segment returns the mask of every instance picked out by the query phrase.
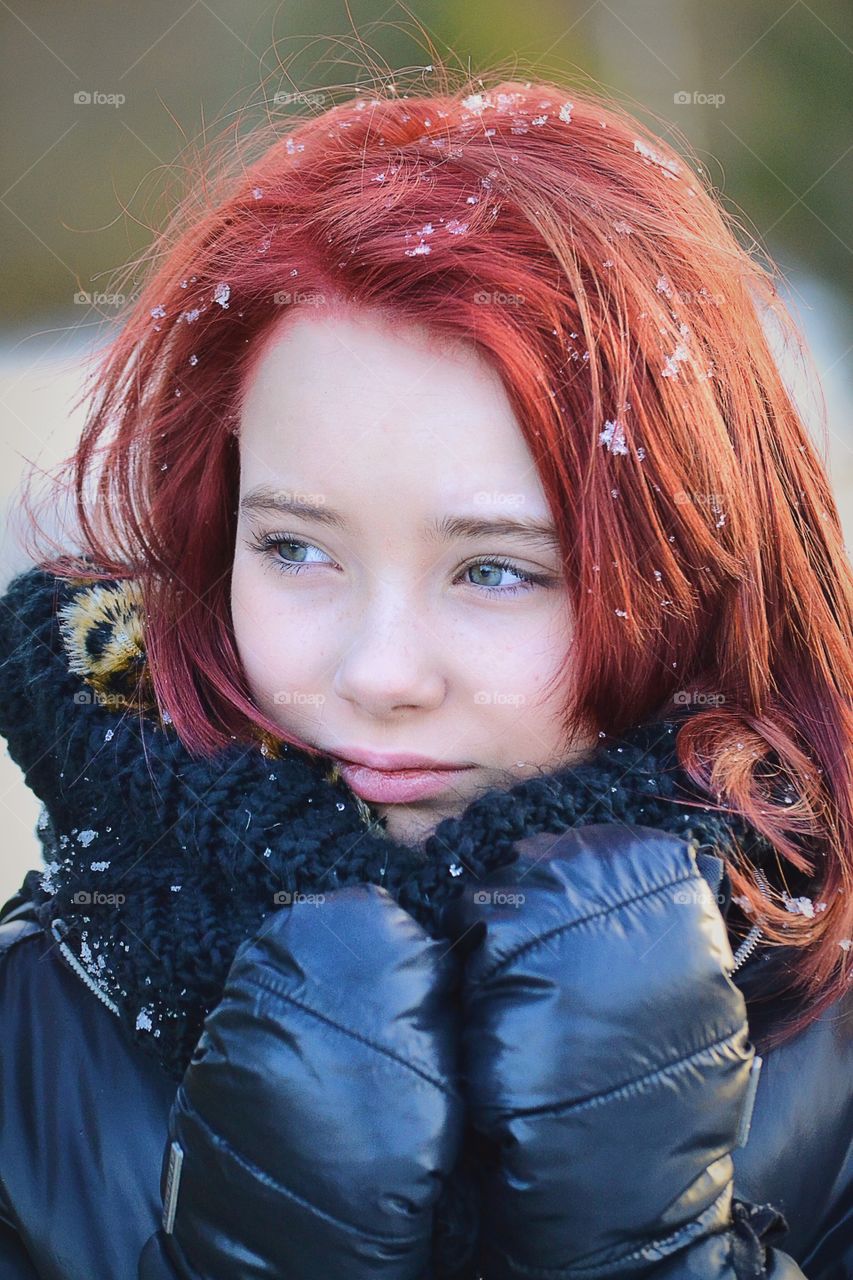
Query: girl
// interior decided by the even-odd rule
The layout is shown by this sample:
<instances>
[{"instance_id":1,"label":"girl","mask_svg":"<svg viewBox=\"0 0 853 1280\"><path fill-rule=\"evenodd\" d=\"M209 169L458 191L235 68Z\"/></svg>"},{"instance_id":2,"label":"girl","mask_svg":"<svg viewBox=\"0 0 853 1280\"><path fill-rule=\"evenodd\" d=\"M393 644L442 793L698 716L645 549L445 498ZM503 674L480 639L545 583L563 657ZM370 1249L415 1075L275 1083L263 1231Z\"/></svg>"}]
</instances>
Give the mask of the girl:
<instances>
[{"instance_id":1,"label":"girl","mask_svg":"<svg viewBox=\"0 0 853 1280\"><path fill-rule=\"evenodd\" d=\"M42 557L7 588L0 621L2 733L38 797L45 857L2 911L2 1252L5 1276L71 1278L611 1277L840 1280L853 1274L850 1012L852 590L839 519L824 469L769 351L760 310L786 321L772 274L747 253L700 170L613 103L548 82L451 83L439 70L434 95L356 97L252 140L259 148L182 206L154 249L147 286L97 370L89 416L71 465L81 546Z\"/></svg>"}]
</instances>

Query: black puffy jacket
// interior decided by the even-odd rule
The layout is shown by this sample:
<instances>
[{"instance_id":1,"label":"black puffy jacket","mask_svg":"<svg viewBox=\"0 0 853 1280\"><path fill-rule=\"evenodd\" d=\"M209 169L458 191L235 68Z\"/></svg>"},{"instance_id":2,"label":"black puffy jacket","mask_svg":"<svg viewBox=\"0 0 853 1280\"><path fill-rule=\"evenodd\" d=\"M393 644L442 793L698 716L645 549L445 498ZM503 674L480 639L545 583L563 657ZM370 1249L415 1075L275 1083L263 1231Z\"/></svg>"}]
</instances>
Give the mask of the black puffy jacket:
<instances>
[{"instance_id":1,"label":"black puffy jacket","mask_svg":"<svg viewBox=\"0 0 853 1280\"><path fill-rule=\"evenodd\" d=\"M730 1149L737 1205L771 1206L784 1215L789 1231L769 1240L757 1275L779 1280L850 1280L853 1275L853 1042L848 997L794 1040L766 1054L754 1094L731 1092L749 1064L742 996L723 968L730 959L720 912L700 870L687 842L661 832L598 825L567 834L556 847L582 858L585 892L605 895L607 911L578 906L563 869L540 878L525 911L487 911L484 934L461 923L462 948L441 948L378 886L349 886L332 893L333 929L318 928L297 905L274 913L237 951L221 1003L209 1014L196 1055L179 1087L125 1041L116 1018L57 939L44 935L22 891L0 911L0 1175L0 1275L6 1280L159 1280L176 1277L356 1280L373 1276L430 1276L423 1226L462 1123L455 1046L465 1033L456 1016L448 961L468 948L467 965L481 957L478 988L462 1002L477 1034L460 1063L463 1073L484 1072L494 1093L530 1090L522 1108L480 1106L478 1124L499 1134L492 1156L508 1163L486 1177L484 1203L503 1215L483 1224L493 1268L482 1273L549 1278L638 1274L662 1280L734 1280L732 1233L722 1228ZM534 1259L543 1243L564 1239L571 1223L615 1232L662 1195L668 1250L613 1269L501 1261L493 1242L506 1236L512 1251L517 1201L540 1224L520 1250ZM717 1043L691 1048L689 971L728 1034ZM629 1202L597 1196L582 1167L602 1151L619 1152L612 1164L614 1188L635 1190ZM596 1153L552 1145L571 1141L580 1109L595 1118ZM567 1021L548 1020L560 999L587 1018L587 1030L575 1056ZM712 1199L716 1221L701 1239L685 1223L690 1197L699 1210ZM702 1113L708 1150L671 1118ZM669 1057L642 1076L636 1069L645 1042ZM549 1089L557 1081L575 1095L568 1109L555 1108ZM684 1191L681 1171L714 1163ZM642 1096L627 1111L610 1103L634 1091ZM647 981L653 996L654 1024L641 998ZM596 867L609 857L610 875L598 883ZM557 1127L528 1124L553 1112ZM350 942L365 963L352 969ZM614 928L625 945L607 949ZM666 1129L665 1144L643 1138ZM667 1206L670 1186L682 1193Z\"/></svg>"}]
</instances>

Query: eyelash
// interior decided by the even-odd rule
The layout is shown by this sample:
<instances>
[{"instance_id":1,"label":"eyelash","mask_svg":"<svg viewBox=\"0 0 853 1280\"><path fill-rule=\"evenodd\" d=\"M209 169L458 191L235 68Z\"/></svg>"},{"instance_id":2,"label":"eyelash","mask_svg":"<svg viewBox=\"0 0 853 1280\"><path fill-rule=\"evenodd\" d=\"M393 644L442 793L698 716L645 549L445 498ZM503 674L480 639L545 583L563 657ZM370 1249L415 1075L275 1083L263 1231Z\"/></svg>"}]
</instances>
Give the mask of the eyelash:
<instances>
[{"instance_id":1,"label":"eyelash","mask_svg":"<svg viewBox=\"0 0 853 1280\"><path fill-rule=\"evenodd\" d=\"M522 583L508 588L480 587L472 583L467 584L482 592L494 597L514 597L525 593L537 586L549 587L553 581L549 576L531 573L520 568L511 561L501 556L494 557L481 557L465 566L460 572L464 573L474 566L484 564L509 571L522 579ZM290 564L272 553L281 545L294 545L304 547L312 547L316 545L286 534L277 533L260 536L256 535L250 540L250 546L271 561L276 569L288 575L296 576L305 564Z\"/></svg>"}]
</instances>

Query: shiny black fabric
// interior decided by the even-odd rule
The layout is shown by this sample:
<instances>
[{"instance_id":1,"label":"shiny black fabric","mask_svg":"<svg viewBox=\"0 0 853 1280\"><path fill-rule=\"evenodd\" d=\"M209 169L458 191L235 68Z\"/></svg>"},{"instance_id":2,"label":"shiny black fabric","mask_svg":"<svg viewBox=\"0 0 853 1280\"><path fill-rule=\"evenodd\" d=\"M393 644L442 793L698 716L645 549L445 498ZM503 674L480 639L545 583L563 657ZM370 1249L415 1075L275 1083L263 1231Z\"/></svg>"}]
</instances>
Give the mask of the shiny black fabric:
<instances>
[{"instance_id":1,"label":"shiny black fabric","mask_svg":"<svg viewBox=\"0 0 853 1280\"><path fill-rule=\"evenodd\" d=\"M306 903L275 913L235 957L222 1002L210 1016L196 1056L179 1087L122 1036L117 1018L69 965L56 940L44 934L22 894L0 912L0 1176L0 1275L15 1280L171 1280L268 1277L355 1280L372 1275L434 1280L424 1225L460 1129L457 1089L451 1081L467 988L454 989L441 950L379 886L327 894L336 914L333 936ZM853 1273L853 1046L849 997L795 1040L765 1056L745 1146L732 1150L735 1224L727 1223L726 1197L710 1195L703 1231L675 1241L675 1250L609 1271L575 1269L563 1255L523 1262L514 1276L644 1275L659 1280L742 1280L752 1256L772 1280L849 1280ZM571 954L583 982L583 1009L603 1011L601 1027L619 1028L621 1051L610 1053L592 1018L578 1042L592 1077L573 1083L599 1100L641 1073L636 1048L646 1042L652 1059L683 1058L689 1038L682 985L720 998L711 1015L723 1018L728 1067L688 1074L691 1089L709 1087L708 1108L721 1114L709 1155L726 1146L741 1107L731 1090L747 1054L738 985L713 970L726 956L719 913L685 841L640 827L629 846L616 828L602 824L574 833L608 861L613 878L604 888L620 914L585 913L586 943ZM529 1143L514 1148L522 1176L537 1181L543 1239L562 1249L568 1221L603 1227L622 1254L634 1203L656 1205L698 1140L688 1127L697 1102L674 1087L624 1111L600 1107L596 1151L565 1150L565 1184L553 1134L522 1127ZM553 1106L564 1027L530 1002L531 988L571 995L548 931L567 906L552 882L525 912L491 914L491 948L505 948L520 929L540 944L535 974L510 968L513 981L482 1007L480 1029L495 1044L514 1027L512 1064L501 1054L459 1059L481 1074L500 1063L504 1081L529 1082L523 1108L535 1114ZM186 1145L170 1233L161 1224L172 1141ZM611 1163L620 1198L612 1204L581 1165L604 1151L619 1152ZM483 1225L483 1242L514 1239L512 1196ZM684 1142L661 1147L656 1134L680 1099L684 1104ZM481 940L476 929L446 954L475 965ZM484 1249L487 1280L502 1274L503 1258ZM615 929L626 945L607 949L608 964L593 961ZM687 902L660 894L667 883L688 885ZM646 979L654 991L654 1017L638 997ZM652 918L632 908L637 900L662 905ZM691 1195L698 1210L709 1186L700 1181ZM658 1237L672 1237L676 1219L665 1216ZM749 961L735 978L747 982L755 964ZM690 1208L682 1196L678 1207L686 1227ZM494 1213L494 1200L485 1188L483 1210ZM617 834L624 858L611 857ZM765 1215L738 1206L770 1206Z\"/></svg>"}]
</instances>

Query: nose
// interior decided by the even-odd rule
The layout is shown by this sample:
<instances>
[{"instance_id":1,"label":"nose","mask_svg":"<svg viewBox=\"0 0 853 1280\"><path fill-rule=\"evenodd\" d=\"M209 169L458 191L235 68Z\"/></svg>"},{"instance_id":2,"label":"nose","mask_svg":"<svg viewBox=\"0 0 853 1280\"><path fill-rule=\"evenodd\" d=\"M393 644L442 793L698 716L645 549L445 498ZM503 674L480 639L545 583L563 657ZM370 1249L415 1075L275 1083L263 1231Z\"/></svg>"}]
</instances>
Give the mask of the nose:
<instances>
[{"instance_id":1,"label":"nose","mask_svg":"<svg viewBox=\"0 0 853 1280\"><path fill-rule=\"evenodd\" d=\"M440 706L446 695L446 681L437 641L428 626L421 621L411 600L404 594L385 594L366 607L349 632L344 629L342 649L332 684L335 694L370 716L381 719L403 709L432 710Z\"/></svg>"}]
</instances>

